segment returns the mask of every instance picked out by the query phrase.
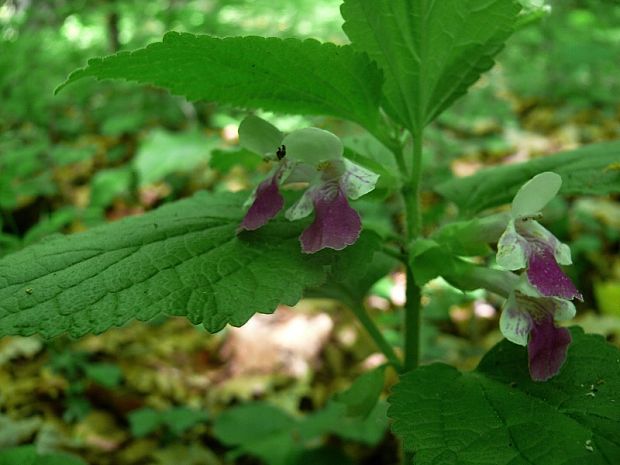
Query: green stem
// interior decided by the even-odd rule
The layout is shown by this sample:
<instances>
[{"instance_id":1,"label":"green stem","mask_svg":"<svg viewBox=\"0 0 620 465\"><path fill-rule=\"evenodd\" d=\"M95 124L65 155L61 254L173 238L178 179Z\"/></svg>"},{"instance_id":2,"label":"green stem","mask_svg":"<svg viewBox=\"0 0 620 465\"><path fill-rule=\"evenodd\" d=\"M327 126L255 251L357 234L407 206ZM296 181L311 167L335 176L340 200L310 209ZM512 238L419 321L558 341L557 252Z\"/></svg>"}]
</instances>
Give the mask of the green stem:
<instances>
[{"instance_id":1,"label":"green stem","mask_svg":"<svg viewBox=\"0 0 620 465\"><path fill-rule=\"evenodd\" d=\"M420 302L421 292L420 287L415 284L412 267L408 264L406 266L406 298L405 309L404 340L404 352L405 356L404 371L410 371L416 368L419 362L420 342Z\"/></svg>"},{"instance_id":2,"label":"green stem","mask_svg":"<svg viewBox=\"0 0 620 465\"><path fill-rule=\"evenodd\" d=\"M354 305L351 308L358 320L390 363L399 372L403 371L403 366L399 358L394 351L392 346L387 341L374 322L368 314L362 304Z\"/></svg>"},{"instance_id":3,"label":"green stem","mask_svg":"<svg viewBox=\"0 0 620 465\"><path fill-rule=\"evenodd\" d=\"M415 369L419 364L420 342L420 310L421 289L415 282L414 273L409 258L406 262L406 297L404 331L404 345L405 361L404 366L405 372ZM405 204L407 248L408 250L416 238L420 236L422 229L420 198L421 165L422 155L422 130L413 135L413 155L412 170L409 183L403 187L402 192Z\"/></svg>"},{"instance_id":4,"label":"green stem","mask_svg":"<svg viewBox=\"0 0 620 465\"><path fill-rule=\"evenodd\" d=\"M402 254L400 250L392 246L386 244L382 246L382 252L399 261L404 263L406 261L406 257Z\"/></svg>"},{"instance_id":5,"label":"green stem","mask_svg":"<svg viewBox=\"0 0 620 465\"><path fill-rule=\"evenodd\" d=\"M422 144L423 138L423 131L413 134L413 160L409 188L410 194L407 206L407 210L408 240L411 241L421 234L422 224L420 200L421 166L422 162L423 148Z\"/></svg>"}]
</instances>

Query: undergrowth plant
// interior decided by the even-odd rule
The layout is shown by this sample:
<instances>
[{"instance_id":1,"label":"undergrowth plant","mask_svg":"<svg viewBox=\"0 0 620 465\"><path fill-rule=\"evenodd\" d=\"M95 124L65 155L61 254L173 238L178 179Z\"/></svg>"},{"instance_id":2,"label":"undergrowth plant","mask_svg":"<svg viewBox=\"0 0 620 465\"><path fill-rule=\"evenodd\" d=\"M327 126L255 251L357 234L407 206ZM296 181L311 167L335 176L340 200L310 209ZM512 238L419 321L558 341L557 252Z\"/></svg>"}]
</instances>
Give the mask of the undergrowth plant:
<instances>
[{"instance_id":1,"label":"undergrowth plant","mask_svg":"<svg viewBox=\"0 0 620 465\"><path fill-rule=\"evenodd\" d=\"M254 313L272 313L279 304L295 305L305 294L338 299L351 310L400 378L388 397L392 432L404 443L403 461L419 464L611 464L620 462L620 353L601 338L556 323L571 318L582 295L559 265L571 265L571 250L544 227L543 208L557 195L607 195L620 192L619 143L598 144L510 166L488 168L465 178L454 178L429 188L458 206L460 217L437 227L424 223L421 199L424 171L425 129L489 69L510 35L539 14L511 0L345 0L340 9L351 45L252 36L223 38L172 32L145 48L90 60L87 66L72 73L59 90L82 78L121 79L159 86L191 100L206 100L244 109L301 115L320 115L350 121L369 142L370 151L349 149L337 135L320 128L300 128L288 134L252 113L239 123L240 146L263 157L272 168L252 193L201 193L150 212L67 237L52 237L0 260L0 336L40 334L49 338L65 333L78 337L124 324L131 319L148 320L163 314L182 316L212 332L246 323ZM506 339L488 352L474 371L462 372L441 362L419 367L421 287L438 276L464 291L483 288L506 298L499 325ZM399 266L406 270L403 347L393 348L364 308L364 299L373 283ZM384 380L385 366L358 379L338 400L347 406L347 415L367 416L377 403ZM383 210L392 231L375 231L356 198L391 205ZM510 203L510 210L488 210Z\"/></svg>"}]
</instances>

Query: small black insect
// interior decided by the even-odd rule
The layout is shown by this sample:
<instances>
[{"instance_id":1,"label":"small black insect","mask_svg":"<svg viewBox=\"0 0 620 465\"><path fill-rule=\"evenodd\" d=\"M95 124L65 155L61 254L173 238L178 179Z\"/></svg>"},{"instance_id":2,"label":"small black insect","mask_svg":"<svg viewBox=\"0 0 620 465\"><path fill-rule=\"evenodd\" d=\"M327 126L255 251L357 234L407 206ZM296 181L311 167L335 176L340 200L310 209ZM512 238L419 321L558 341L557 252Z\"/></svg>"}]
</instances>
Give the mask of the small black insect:
<instances>
[{"instance_id":1,"label":"small black insect","mask_svg":"<svg viewBox=\"0 0 620 465\"><path fill-rule=\"evenodd\" d=\"M280 148L279 146L276 153L278 160L282 160L286 155L286 149L285 145L281 145Z\"/></svg>"}]
</instances>

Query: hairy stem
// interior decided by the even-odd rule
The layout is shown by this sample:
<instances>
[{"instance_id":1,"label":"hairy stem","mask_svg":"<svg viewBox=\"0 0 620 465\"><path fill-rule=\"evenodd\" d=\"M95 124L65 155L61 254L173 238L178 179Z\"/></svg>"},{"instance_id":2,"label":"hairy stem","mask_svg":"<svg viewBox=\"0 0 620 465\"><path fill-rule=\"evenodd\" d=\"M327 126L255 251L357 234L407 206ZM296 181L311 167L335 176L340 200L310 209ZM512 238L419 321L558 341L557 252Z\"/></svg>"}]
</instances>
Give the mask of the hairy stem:
<instances>
[{"instance_id":1,"label":"hairy stem","mask_svg":"<svg viewBox=\"0 0 620 465\"><path fill-rule=\"evenodd\" d=\"M401 361L394 351L392 346L387 341L379 329L370 317L362 304L358 304L351 307L354 314L386 358L394 367L399 372L403 372L403 367Z\"/></svg>"}]
</instances>

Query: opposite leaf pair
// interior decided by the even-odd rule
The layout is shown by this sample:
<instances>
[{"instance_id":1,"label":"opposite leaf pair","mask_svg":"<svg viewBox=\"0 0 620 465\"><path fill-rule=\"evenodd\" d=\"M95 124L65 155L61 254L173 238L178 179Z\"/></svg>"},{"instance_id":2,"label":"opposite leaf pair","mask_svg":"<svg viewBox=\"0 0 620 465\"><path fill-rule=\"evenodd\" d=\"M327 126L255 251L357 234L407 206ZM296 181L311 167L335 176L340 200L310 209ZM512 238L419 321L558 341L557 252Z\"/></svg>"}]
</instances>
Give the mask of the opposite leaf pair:
<instances>
[{"instance_id":1,"label":"opposite leaf pair","mask_svg":"<svg viewBox=\"0 0 620 465\"><path fill-rule=\"evenodd\" d=\"M559 191L562 181L559 175L546 171L536 176L522 186L512 202L511 219L498 244L497 263L508 270L526 269L520 283L509 295L501 315L500 328L505 337L516 344L527 346L530 374L534 380L544 381L556 375L564 362L571 337L568 329L556 327L554 322L574 318L575 308L571 300L575 298L582 300L581 294L561 269L559 264L567 265L572 263L569 248L536 221L542 209Z\"/></svg>"},{"instance_id":2,"label":"opposite leaf pair","mask_svg":"<svg viewBox=\"0 0 620 465\"><path fill-rule=\"evenodd\" d=\"M278 163L268 176L256 189L249 200L251 204L238 230L254 230L263 226L284 207L284 199L279 189L281 185L301 183L308 186L300 199L286 211L285 216L291 221L307 217L315 210L314 222L299 236L303 253L314 253L324 248L340 250L356 242L361 232L361 221L359 215L349 204L347 198L356 199L373 190L378 179L378 175L343 158L343 145L339 138L330 132L316 128L306 128L294 131L286 136L271 124L255 116L248 116L239 127L240 146Z\"/></svg>"}]
</instances>

